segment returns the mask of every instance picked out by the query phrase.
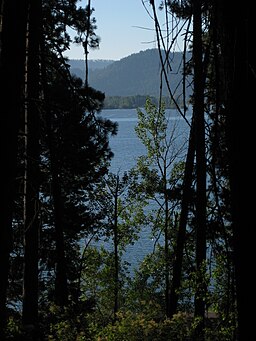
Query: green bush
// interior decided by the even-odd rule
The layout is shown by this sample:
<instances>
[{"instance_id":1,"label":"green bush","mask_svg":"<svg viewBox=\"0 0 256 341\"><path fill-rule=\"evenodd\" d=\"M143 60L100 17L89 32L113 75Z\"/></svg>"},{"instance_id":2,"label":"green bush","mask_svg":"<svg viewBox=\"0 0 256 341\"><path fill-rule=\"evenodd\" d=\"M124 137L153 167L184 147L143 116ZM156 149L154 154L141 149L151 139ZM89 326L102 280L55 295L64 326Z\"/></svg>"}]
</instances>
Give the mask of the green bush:
<instances>
[{"instance_id":1,"label":"green bush","mask_svg":"<svg viewBox=\"0 0 256 341\"><path fill-rule=\"evenodd\" d=\"M174 316L173 319L166 319L158 321L144 314L133 314L132 312L120 313L117 316L117 320L115 324L110 324L100 331L96 337L96 341L163 341L174 340L181 341L188 340L189 332L189 326L185 315L180 313Z\"/></svg>"}]
</instances>

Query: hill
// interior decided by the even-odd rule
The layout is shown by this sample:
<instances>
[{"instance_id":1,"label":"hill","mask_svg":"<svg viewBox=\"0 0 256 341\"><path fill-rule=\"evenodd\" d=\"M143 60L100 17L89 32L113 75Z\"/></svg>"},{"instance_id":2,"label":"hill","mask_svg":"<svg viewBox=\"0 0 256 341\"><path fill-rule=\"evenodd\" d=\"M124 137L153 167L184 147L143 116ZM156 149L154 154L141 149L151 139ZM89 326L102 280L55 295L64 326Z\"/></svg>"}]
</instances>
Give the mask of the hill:
<instances>
[{"instance_id":1,"label":"hill","mask_svg":"<svg viewBox=\"0 0 256 341\"><path fill-rule=\"evenodd\" d=\"M82 59L71 59L67 62L70 66L71 73L72 73L81 78L84 79L85 73L85 61ZM108 60L100 59L98 60L89 60L88 63L89 68L90 72L97 69L102 69L106 67L114 62L114 60Z\"/></svg>"},{"instance_id":2,"label":"hill","mask_svg":"<svg viewBox=\"0 0 256 341\"><path fill-rule=\"evenodd\" d=\"M101 67L93 68L89 66L89 85L105 93L106 97L113 96L133 96L137 95L159 97L161 66L158 49L149 49L133 54L118 61L108 61L108 63L100 63ZM182 76L182 52L175 52L170 54L169 62L170 60L171 69L168 73L170 83L172 89L176 89L176 97L181 94L182 90L181 84ZM79 76L75 63L71 59L71 72ZM164 81L163 90L163 95L168 96L167 88ZM84 63L79 64L81 68L80 74L84 75Z\"/></svg>"}]
</instances>

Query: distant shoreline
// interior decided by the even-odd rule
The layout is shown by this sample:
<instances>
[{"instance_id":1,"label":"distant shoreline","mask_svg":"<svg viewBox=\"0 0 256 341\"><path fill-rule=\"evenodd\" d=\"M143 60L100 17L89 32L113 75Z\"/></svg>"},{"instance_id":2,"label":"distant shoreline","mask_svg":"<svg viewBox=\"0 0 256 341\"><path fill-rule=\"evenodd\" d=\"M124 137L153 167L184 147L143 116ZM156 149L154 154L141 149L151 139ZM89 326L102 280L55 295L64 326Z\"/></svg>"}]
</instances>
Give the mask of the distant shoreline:
<instances>
[{"instance_id":1,"label":"distant shoreline","mask_svg":"<svg viewBox=\"0 0 256 341\"><path fill-rule=\"evenodd\" d=\"M153 96L148 96L136 95L134 96L106 96L104 102L104 109L134 109L141 108L145 107L145 105L147 98L150 98L153 103L157 105L158 105L159 101L159 99ZM176 106L172 100L168 97L164 97L163 96L162 101L165 105L166 110L167 109L174 109L177 107ZM184 104L177 100L176 103L178 104L180 108L184 108Z\"/></svg>"}]
</instances>

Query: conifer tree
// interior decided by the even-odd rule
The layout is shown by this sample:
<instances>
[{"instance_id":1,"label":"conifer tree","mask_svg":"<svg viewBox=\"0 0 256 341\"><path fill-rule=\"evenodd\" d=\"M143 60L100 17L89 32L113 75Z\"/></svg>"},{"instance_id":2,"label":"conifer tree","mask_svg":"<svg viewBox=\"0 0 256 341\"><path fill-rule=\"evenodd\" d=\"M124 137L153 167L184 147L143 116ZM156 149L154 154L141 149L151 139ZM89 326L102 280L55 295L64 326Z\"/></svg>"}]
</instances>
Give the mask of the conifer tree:
<instances>
[{"instance_id":1,"label":"conifer tree","mask_svg":"<svg viewBox=\"0 0 256 341\"><path fill-rule=\"evenodd\" d=\"M12 225L16 171L17 151L18 133L20 125L20 119L24 105L23 96L24 85L26 33L27 15L27 1L1 1L1 19L2 25L0 41L1 45L0 57L1 107L1 126L2 130L1 137L1 153L2 173L1 177L2 203L2 211L0 225L0 328L0 339L4 338L4 327L6 319L6 297L8 285L9 263L9 258L12 247Z\"/></svg>"},{"instance_id":2,"label":"conifer tree","mask_svg":"<svg viewBox=\"0 0 256 341\"><path fill-rule=\"evenodd\" d=\"M39 180L39 132L40 112L38 103L40 99L40 63L39 52L41 28L41 15L42 5L40 0L29 2L28 23L28 33L27 48L28 50L26 64L26 77L27 81L25 87L26 99L26 104L24 112L24 267L23 290L23 309L22 314L23 324L26 329L28 325L32 333L37 332L38 324L38 273L39 226L40 213L39 194L40 185Z\"/></svg>"}]
</instances>

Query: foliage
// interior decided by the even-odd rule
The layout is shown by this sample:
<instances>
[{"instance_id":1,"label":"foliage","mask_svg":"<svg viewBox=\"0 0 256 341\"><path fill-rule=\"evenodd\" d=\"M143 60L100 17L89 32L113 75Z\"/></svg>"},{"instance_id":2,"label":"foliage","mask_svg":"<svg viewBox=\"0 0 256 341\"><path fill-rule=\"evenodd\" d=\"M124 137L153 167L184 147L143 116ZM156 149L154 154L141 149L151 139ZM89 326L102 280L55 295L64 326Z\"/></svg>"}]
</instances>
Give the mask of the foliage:
<instances>
[{"instance_id":1,"label":"foliage","mask_svg":"<svg viewBox=\"0 0 256 341\"><path fill-rule=\"evenodd\" d=\"M116 125L110 121L101 118L98 114L102 108L104 94L90 87L86 87L81 79L71 76L62 53L68 48L71 41L66 27L71 27L77 31L79 38L75 38L77 43L84 44L87 37L89 26L89 40L86 40L90 47L95 47L98 43L95 33L95 19L90 17L92 21L88 24L88 9L84 10L76 6L78 1L63 2L59 1L42 1L42 25L40 29L41 35L40 73L36 75L40 89L40 98L32 100L37 104L39 128L36 138L39 142L40 147L37 166L39 170L38 182L40 190L39 196L40 234L38 280L38 305L40 313L46 317L49 308L56 299L57 293L53 283L57 277L56 267L63 265L68 285L68 293L70 301L76 300L79 292L80 238L97 230L97 223L101 218L100 212L95 212L90 194L100 182L107 170L112 154L108 142L109 134L116 134ZM23 225L24 167L26 163L26 145L24 141L24 122L21 122L17 163L16 199L13 214L14 218L13 222L14 242L11 257L10 277L11 284L8 289L8 303L14 307L12 313L20 314L18 307L22 306L22 294L24 251L24 243L23 239L24 229ZM63 239L62 258L60 261L57 235ZM45 326L50 321L44 318ZM22 119L26 117L25 113L21 113ZM31 135L36 132L30 131Z\"/></svg>"},{"instance_id":2,"label":"foliage","mask_svg":"<svg viewBox=\"0 0 256 341\"><path fill-rule=\"evenodd\" d=\"M179 341L189 340L188 337L190 335L189 328L189 324L186 318L186 315L180 313L174 316L172 320L166 319L162 319L160 320L151 313L155 311L155 307L149 303L149 309L148 313L142 313L134 314L128 310L126 313L120 313L118 316L118 321L113 325L109 325L100 332L97 336L97 340L116 341L120 340L127 341L161 340L181 340Z\"/></svg>"}]
</instances>

